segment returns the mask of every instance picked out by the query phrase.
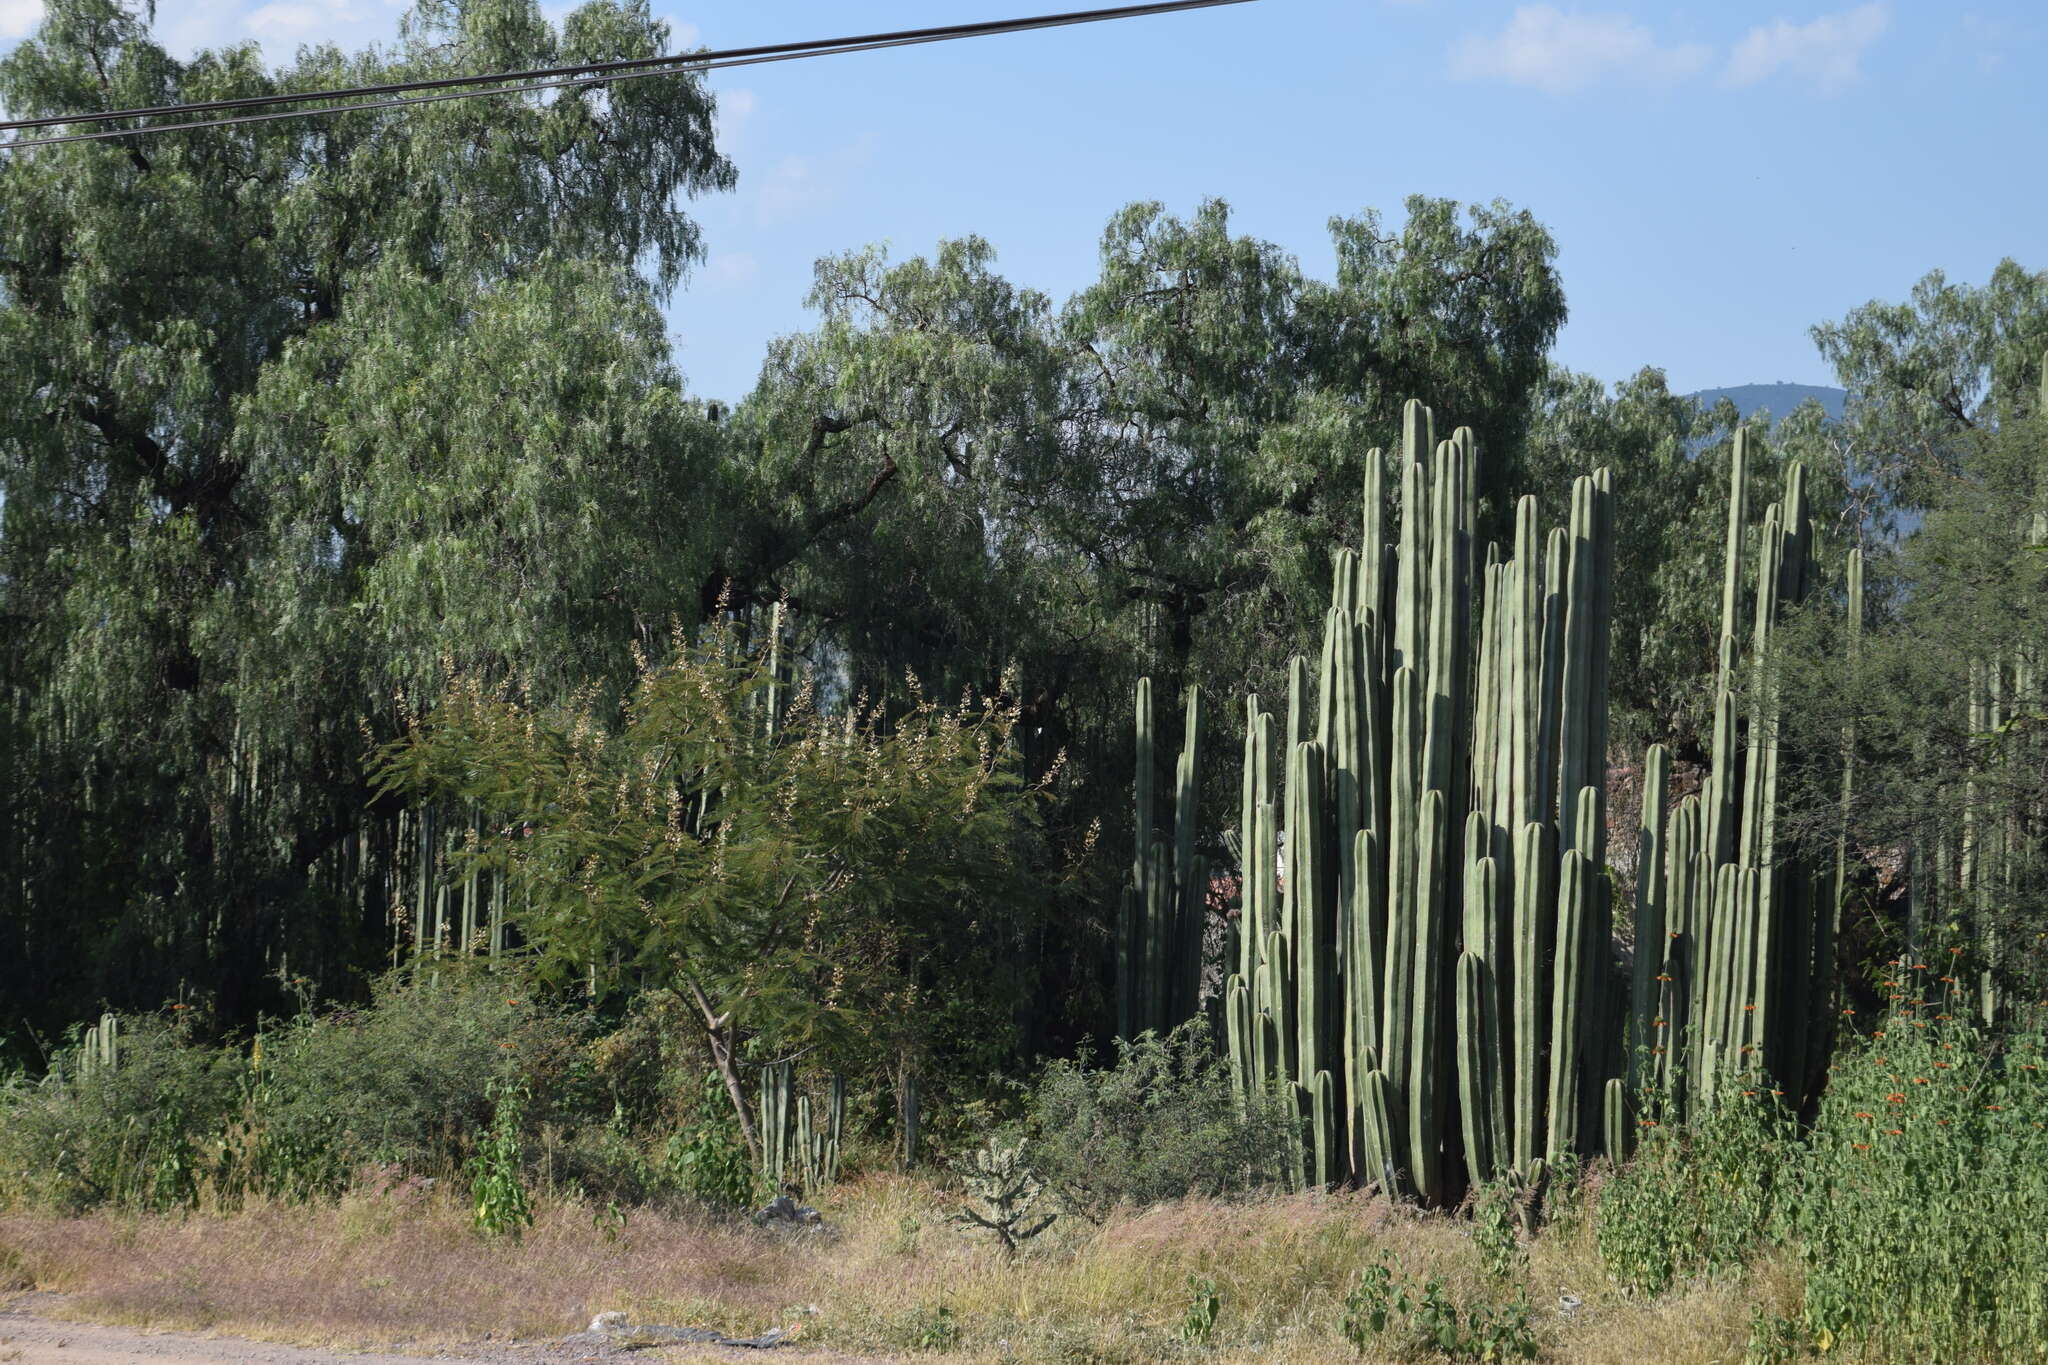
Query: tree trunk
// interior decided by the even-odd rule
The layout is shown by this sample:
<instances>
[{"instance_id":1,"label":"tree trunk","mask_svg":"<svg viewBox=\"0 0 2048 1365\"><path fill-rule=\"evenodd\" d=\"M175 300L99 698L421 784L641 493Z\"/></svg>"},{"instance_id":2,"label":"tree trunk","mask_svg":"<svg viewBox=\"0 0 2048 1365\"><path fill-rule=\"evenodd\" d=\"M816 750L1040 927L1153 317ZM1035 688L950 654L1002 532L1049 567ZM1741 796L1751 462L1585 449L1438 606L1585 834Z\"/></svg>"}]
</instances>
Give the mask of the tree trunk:
<instances>
[{"instance_id":1,"label":"tree trunk","mask_svg":"<svg viewBox=\"0 0 2048 1365\"><path fill-rule=\"evenodd\" d=\"M713 1058L733 1106L750 1155L758 1166L762 1160L761 1142L753 1114L747 1102L734 1057L734 1039L729 1013L718 1015L696 982L687 980L691 996L699 1011Z\"/></svg>"}]
</instances>

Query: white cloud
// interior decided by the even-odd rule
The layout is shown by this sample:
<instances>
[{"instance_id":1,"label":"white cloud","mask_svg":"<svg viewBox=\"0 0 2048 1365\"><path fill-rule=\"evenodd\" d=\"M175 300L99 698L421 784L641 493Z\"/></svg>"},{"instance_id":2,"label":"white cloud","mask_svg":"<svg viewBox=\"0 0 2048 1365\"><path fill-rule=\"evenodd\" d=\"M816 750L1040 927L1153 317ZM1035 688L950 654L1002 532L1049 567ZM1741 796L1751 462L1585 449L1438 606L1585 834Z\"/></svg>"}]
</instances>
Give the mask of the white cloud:
<instances>
[{"instance_id":1,"label":"white cloud","mask_svg":"<svg viewBox=\"0 0 2048 1365\"><path fill-rule=\"evenodd\" d=\"M872 131L823 158L792 154L777 161L760 177L755 190L754 210L758 222L765 226L791 221L828 203L842 192L848 182L872 159L877 139ZM742 196L748 189L744 176L741 181Z\"/></svg>"},{"instance_id":2,"label":"white cloud","mask_svg":"<svg viewBox=\"0 0 2048 1365\"><path fill-rule=\"evenodd\" d=\"M1888 5L1876 2L1800 24L1782 19L1752 29L1733 47L1723 79L1735 87L1752 85L1783 72L1824 93L1835 93L1855 81L1860 73L1860 59L1867 48L1888 30L1890 19Z\"/></svg>"},{"instance_id":3,"label":"white cloud","mask_svg":"<svg viewBox=\"0 0 2048 1365\"><path fill-rule=\"evenodd\" d=\"M1711 49L1699 43L1660 44L1648 27L1625 16L1565 13L1550 4L1520 6L1502 33L1489 37L1467 36L1452 51L1452 74L1467 79L1496 79L1557 94L1571 93L1608 77L1642 84L1676 80L1695 74L1711 61Z\"/></svg>"},{"instance_id":4,"label":"white cloud","mask_svg":"<svg viewBox=\"0 0 2048 1365\"><path fill-rule=\"evenodd\" d=\"M350 3L319 3L315 0L274 0L250 12L245 21L248 30L260 37L306 38L326 30L330 25L352 23L360 17Z\"/></svg>"},{"instance_id":5,"label":"white cloud","mask_svg":"<svg viewBox=\"0 0 2048 1365\"><path fill-rule=\"evenodd\" d=\"M723 142L729 143L737 139L759 107L758 97L752 89L737 88L715 91L717 102L716 122L718 135Z\"/></svg>"},{"instance_id":6,"label":"white cloud","mask_svg":"<svg viewBox=\"0 0 2048 1365\"><path fill-rule=\"evenodd\" d=\"M26 37L41 20L43 12L42 0L0 0L0 39L14 39Z\"/></svg>"},{"instance_id":7,"label":"white cloud","mask_svg":"<svg viewBox=\"0 0 2048 1365\"><path fill-rule=\"evenodd\" d=\"M708 283L718 288L738 288L752 282L758 276L759 262L754 255L744 252L713 253L708 261L705 272Z\"/></svg>"}]
</instances>

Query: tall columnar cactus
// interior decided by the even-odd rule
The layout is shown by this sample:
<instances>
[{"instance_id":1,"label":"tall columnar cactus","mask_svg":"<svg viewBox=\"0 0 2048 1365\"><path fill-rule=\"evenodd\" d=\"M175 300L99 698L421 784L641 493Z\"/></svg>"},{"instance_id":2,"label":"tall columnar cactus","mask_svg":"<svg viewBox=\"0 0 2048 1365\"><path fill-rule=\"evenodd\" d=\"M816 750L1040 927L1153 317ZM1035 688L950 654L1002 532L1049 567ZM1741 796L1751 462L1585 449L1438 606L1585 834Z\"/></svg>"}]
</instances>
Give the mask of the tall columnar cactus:
<instances>
[{"instance_id":1,"label":"tall columnar cactus","mask_svg":"<svg viewBox=\"0 0 2048 1365\"><path fill-rule=\"evenodd\" d=\"M1367 457L1361 550L1336 552L1311 724L1307 660L1291 661L1285 721L1247 704L1239 832L1245 896L1221 1014L1239 1086L1285 1085L1297 1096L1312 1132L1310 1179L1350 1178L1442 1203L1465 1181L1535 1170L1544 1157L1597 1139L1620 1005L1610 1000L1599 783L1603 780L1612 493L1605 471L1576 483L1570 525L1544 537L1533 498L1517 504L1514 554L1476 545L1479 445L1467 429L1439 443L1429 410L1411 403L1391 468L1379 450ZM1574 911L1559 955L1559 895L1566 882Z\"/></svg>"},{"instance_id":2,"label":"tall columnar cactus","mask_svg":"<svg viewBox=\"0 0 2048 1365\"><path fill-rule=\"evenodd\" d=\"M1637 951L1630 1093L1655 1093L1675 1118L1712 1101L1739 1075L1749 1089L1763 1076L1796 1107L1806 1103L1822 1072L1833 1024L1833 965L1842 889L1847 873L1846 842L1839 836L1832 850L1796 846L1783 838L1777 814L1787 760L1780 747L1777 700L1766 661L1784 612L1810 595L1818 576L1803 466L1787 466L1782 500L1767 507L1759 528L1748 656L1740 650L1750 448L1747 431L1737 431L1732 458L1711 768L1702 793L1665 812L1663 751L1653 748L1646 770L1637 906ZM1862 612L1861 555L1851 554L1849 572L1852 651ZM1846 758L1854 735L1844 735L1844 812L1852 789ZM1747 714L1739 714L1736 695L1748 691Z\"/></svg>"},{"instance_id":3,"label":"tall columnar cactus","mask_svg":"<svg viewBox=\"0 0 2048 1365\"><path fill-rule=\"evenodd\" d=\"M102 1014L98 1023L87 1028L82 1036L78 1057L78 1073L81 1077L112 1070L117 1066L119 1058L119 1021L116 1015L109 1012Z\"/></svg>"},{"instance_id":4,"label":"tall columnar cactus","mask_svg":"<svg viewBox=\"0 0 2048 1365\"><path fill-rule=\"evenodd\" d=\"M1478 445L1465 429L1438 443L1429 411L1411 403L1391 471L1379 450L1368 455L1360 551L1338 551L1318 673L1292 659L1284 718L1247 703L1237 849L1244 889L1220 1014L1239 1088L1287 1087L1311 1128L1303 1174L1322 1183L1343 1177L1443 1202L1461 1181L1536 1174L1568 1154L1623 1154L1637 1103L1662 1103L1675 1113L1712 1098L1725 1075L1766 1072L1798 1094L1826 1048L1835 931L1846 853L1838 840L1832 867L1784 839L1776 813L1785 770L1768 673L1757 671L1785 610L1808 595L1816 577L1803 471L1795 464L1760 527L1753 607L1744 619L1749 434L1735 437L1714 702L1713 767L1703 791L1671 805L1669 755L1651 750L1638 832L1632 980L1614 971L1604 809L1614 493L1605 469L1574 482L1567 525L1544 534L1533 498L1515 505L1513 553L1475 544ZM1201 871L1191 829L1199 715L1191 711L1172 847L1154 837L1150 685L1139 699L1138 838L1120 945L1127 1032L1193 1014Z\"/></svg>"},{"instance_id":5,"label":"tall columnar cactus","mask_svg":"<svg viewBox=\"0 0 2048 1365\"><path fill-rule=\"evenodd\" d=\"M1120 1036L1130 1037L1147 1030L1165 1031L1196 1013L1209 878L1206 858L1197 852L1199 778L1204 717L1199 688L1188 689L1183 744L1176 758L1172 843L1155 836L1155 760L1157 746L1151 679L1140 679L1136 708L1137 773L1132 874L1120 904L1117 947L1118 1023Z\"/></svg>"},{"instance_id":6,"label":"tall columnar cactus","mask_svg":"<svg viewBox=\"0 0 2048 1365\"><path fill-rule=\"evenodd\" d=\"M793 1137L794 1105L794 1076L792 1062L782 1061L764 1066L762 1071L759 1107L759 1128L761 1140L763 1175L777 1190L783 1185Z\"/></svg>"}]
</instances>

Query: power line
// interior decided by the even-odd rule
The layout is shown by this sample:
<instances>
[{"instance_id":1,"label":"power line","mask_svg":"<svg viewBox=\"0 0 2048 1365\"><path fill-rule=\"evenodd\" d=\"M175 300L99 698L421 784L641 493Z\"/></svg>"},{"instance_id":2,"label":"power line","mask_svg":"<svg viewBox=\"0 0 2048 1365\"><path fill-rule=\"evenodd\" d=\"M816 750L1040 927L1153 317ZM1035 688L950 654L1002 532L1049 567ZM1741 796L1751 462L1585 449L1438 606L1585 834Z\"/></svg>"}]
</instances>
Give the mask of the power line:
<instances>
[{"instance_id":1,"label":"power line","mask_svg":"<svg viewBox=\"0 0 2048 1365\"><path fill-rule=\"evenodd\" d=\"M1248 2L1252 0L1166 0L1155 3L829 39L500 73L55 116L0 122L0 133L130 118L169 116L439 89L449 93L285 110L253 115L1 142L0 148L15 149L224 127L338 113L378 110L467 98L594 85L649 76L688 74L759 64L1170 13Z\"/></svg>"}]
</instances>

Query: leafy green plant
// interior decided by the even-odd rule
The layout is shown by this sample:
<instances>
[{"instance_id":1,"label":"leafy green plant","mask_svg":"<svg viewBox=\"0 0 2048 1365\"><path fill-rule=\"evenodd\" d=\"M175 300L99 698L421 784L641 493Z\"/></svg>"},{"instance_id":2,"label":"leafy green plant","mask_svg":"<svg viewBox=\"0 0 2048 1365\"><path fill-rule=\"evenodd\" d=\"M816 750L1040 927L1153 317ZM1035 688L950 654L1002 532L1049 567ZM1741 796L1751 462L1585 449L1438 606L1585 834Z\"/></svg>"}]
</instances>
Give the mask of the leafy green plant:
<instances>
[{"instance_id":1,"label":"leafy green plant","mask_svg":"<svg viewBox=\"0 0 2048 1365\"><path fill-rule=\"evenodd\" d=\"M962 1333L960 1323L950 1307L943 1303L921 1306L913 1312L907 1325L906 1340L913 1350L937 1352L950 1350L959 1343Z\"/></svg>"},{"instance_id":2,"label":"leafy green plant","mask_svg":"<svg viewBox=\"0 0 2048 1365\"><path fill-rule=\"evenodd\" d=\"M1398 1318L1405 1317L1411 1306L1405 1289L1397 1284L1387 1253L1383 1251L1381 1259L1361 1269L1347 1291L1343 1304L1339 1332L1361 1355L1381 1339Z\"/></svg>"},{"instance_id":3,"label":"leafy green plant","mask_svg":"<svg viewBox=\"0 0 2048 1365\"><path fill-rule=\"evenodd\" d=\"M759 1190L760 1179L736 1124L725 1104L722 1081L709 1072L703 1078L698 1119L671 1136L665 1148L664 1165L684 1194L699 1202L721 1208L741 1208L752 1202Z\"/></svg>"},{"instance_id":4,"label":"leafy green plant","mask_svg":"<svg viewBox=\"0 0 2048 1365\"><path fill-rule=\"evenodd\" d=\"M1526 1253L1518 1236L1517 1191L1512 1181L1493 1181L1481 1188L1475 1201L1472 1237L1487 1273L1497 1280L1506 1280L1527 1261Z\"/></svg>"},{"instance_id":5,"label":"leafy green plant","mask_svg":"<svg viewBox=\"0 0 2048 1365\"><path fill-rule=\"evenodd\" d=\"M1213 1278L1190 1275L1187 1280L1188 1300L1184 1310L1179 1330L1180 1340L1191 1346L1207 1346L1211 1341L1220 1311L1221 1301L1217 1285Z\"/></svg>"},{"instance_id":6,"label":"leafy green plant","mask_svg":"<svg viewBox=\"0 0 2048 1365\"><path fill-rule=\"evenodd\" d=\"M516 1239L534 1219L521 1168L520 1128L527 1092L519 1083L493 1083L489 1092L495 1107L493 1121L470 1163L473 1224L477 1231L487 1236L509 1236Z\"/></svg>"},{"instance_id":7,"label":"leafy green plant","mask_svg":"<svg viewBox=\"0 0 2048 1365\"><path fill-rule=\"evenodd\" d=\"M1413 1347L1457 1361L1493 1362L1536 1358L1537 1346L1527 1298L1519 1296L1504 1306L1483 1301L1461 1308L1440 1278L1430 1275L1418 1289L1396 1273L1385 1250L1379 1260L1361 1269L1346 1294L1339 1325L1341 1334L1360 1354L1384 1354Z\"/></svg>"}]
</instances>

